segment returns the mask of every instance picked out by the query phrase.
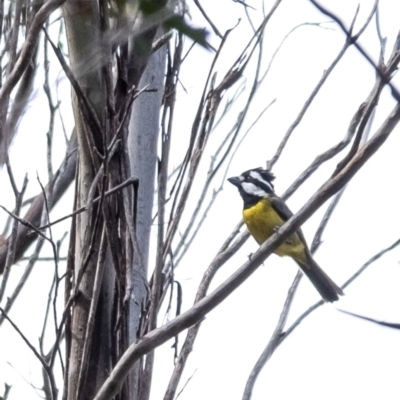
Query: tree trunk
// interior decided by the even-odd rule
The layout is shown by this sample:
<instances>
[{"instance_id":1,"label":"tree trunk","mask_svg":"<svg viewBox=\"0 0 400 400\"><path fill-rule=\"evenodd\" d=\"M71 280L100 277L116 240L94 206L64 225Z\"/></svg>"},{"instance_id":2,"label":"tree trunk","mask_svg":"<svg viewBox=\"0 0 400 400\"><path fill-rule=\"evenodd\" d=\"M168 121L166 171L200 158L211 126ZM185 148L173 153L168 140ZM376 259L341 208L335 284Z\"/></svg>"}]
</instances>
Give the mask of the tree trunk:
<instances>
[{"instance_id":1,"label":"tree trunk","mask_svg":"<svg viewBox=\"0 0 400 400\"><path fill-rule=\"evenodd\" d=\"M110 356L106 354L110 346L109 329L104 329L104 325L109 326L109 316L110 310L105 300L111 296L110 289L103 286L96 315L102 317L95 319L94 335L89 357L90 363L96 368L89 368L90 376L84 377L84 353L85 337L93 291L93 285L95 278L97 254L100 248L101 230L98 229L92 238L96 207L92 211L79 214L75 220L75 234L73 272L73 285L76 285L80 271L84 268L84 272L72 310L71 318L69 351L68 357L67 388L67 399L88 399L94 396L98 388L105 378L109 367ZM105 107L105 99L103 85L100 72L101 64L94 61L99 58L101 49L99 37L99 18L96 1L67 0L64 7L64 14L72 72L101 122ZM88 203L89 193L99 166L93 155L95 145L99 151L101 146L99 138L94 138L94 142L82 113L82 105L73 90L72 96L74 113L78 140L78 170L76 176L76 209ZM107 271L107 276L112 273ZM81 386L84 381L86 386Z\"/></svg>"},{"instance_id":2,"label":"tree trunk","mask_svg":"<svg viewBox=\"0 0 400 400\"><path fill-rule=\"evenodd\" d=\"M160 112L164 89L163 85L164 81L166 56L166 46L164 46L150 57L147 67L141 79L139 88L157 89L156 92L142 93L135 102L133 108L129 128L128 146L130 155L132 176L139 179L137 214L136 228L139 248L140 248L142 265L137 254L134 258L133 269L133 295L130 300L129 337L130 343L138 339L140 335L139 329L143 310L146 306L148 292L147 285L148 265L150 234L152 223L153 202L155 189L155 171L157 163L157 144L160 128ZM140 366L138 363L131 373L131 398L136 399L139 395Z\"/></svg>"}]
</instances>

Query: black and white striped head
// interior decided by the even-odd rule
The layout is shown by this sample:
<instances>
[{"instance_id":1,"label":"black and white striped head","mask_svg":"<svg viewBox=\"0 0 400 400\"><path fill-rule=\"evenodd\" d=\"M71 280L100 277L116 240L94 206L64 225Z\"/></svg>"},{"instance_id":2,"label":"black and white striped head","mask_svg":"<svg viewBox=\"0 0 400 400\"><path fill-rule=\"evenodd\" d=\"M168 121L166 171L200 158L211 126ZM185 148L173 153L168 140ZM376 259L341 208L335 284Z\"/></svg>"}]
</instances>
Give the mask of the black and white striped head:
<instances>
[{"instance_id":1,"label":"black and white striped head","mask_svg":"<svg viewBox=\"0 0 400 400\"><path fill-rule=\"evenodd\" d=\"M260 168L256 168L243 172L240 176L236 177L232 177L227 180L239 189L240 194L243 199L246 206L256 203L260 198L264 198L274 194L274 187L272 183L275 177L267 170Z\"/></svg>"}]
</instances>

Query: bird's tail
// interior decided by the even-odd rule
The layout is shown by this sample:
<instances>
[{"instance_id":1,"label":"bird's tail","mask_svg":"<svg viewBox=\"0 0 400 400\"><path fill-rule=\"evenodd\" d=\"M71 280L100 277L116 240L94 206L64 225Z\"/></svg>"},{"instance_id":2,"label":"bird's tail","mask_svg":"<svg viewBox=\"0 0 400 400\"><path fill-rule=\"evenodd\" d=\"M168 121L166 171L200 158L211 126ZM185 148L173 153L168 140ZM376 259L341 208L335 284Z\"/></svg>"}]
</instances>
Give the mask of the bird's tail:
<instances>
[{"instance_id":1,"label":"bird's tail","mask_svg":"<svg viewBox=\"0 0 400 400\"><path fill-rule=\"evenodd\" d=\"M306 262L297 262L301 269L310 280L322 297L324 301L329 302L333 302L338 300L340 295L344 294L341 288L335 284L332 280L319 266L311 256L307 254L306 257Z\"/></svg>"}]
</instances>

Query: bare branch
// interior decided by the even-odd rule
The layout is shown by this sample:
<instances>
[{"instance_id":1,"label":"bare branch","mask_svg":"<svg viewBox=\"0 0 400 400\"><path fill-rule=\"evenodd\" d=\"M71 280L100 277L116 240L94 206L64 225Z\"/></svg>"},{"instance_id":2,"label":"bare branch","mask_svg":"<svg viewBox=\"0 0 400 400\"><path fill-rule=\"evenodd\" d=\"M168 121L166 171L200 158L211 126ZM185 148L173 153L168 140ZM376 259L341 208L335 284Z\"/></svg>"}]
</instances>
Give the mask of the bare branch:
<instances>
[{"instance_id":1,"label":"bare branch","mask_svg":"<svg viewBox=\"0 0 400 400\"><path fill-rule=\"evenodd\" d=\"M44 4L35 15L31 23L20 53L12 70L7 79L4 83L0 90L0 126L3 127L0 132L0 138L3 142L3 147L5 138L3 129L5 125L6 117L10 95L12 91L19 81L31 60L36 48L39 35L42 27L49 15L55 10L63 4L66 0L50 0ZM0 161L4 162L5 158L4 147L0 156Z\"/></svg>"},{"instance_id":2,"label":"bare branch","mask_svg":"<svg viewBox=\"0 0 400 400\"><path fill-rule=\"evenodd\" d=\"M47 40L51 45L64 71L76 93L78 99L82 106L82 110L85 117L87 121L93 132L93 136L95 137L99 135L104 136L103 129L101 124L94 109L74 75L72 71L65 60L63 55L59 48L56 47L50 38L45 28L43 28Z\"/></svg>"},{"instance_id":3,"label":"bare branch","mask_svg":"<svg viewBox=\"0 0 400 400\"><path fill-rule=\"evenodd\" d=\"M88 210L92 205L98 203L101 199L101 195L92 200L89 204L78 209L71 213L52 222L34 229L37 230L42 230L59 223L65 220L81 213ZM137 179L131 177L124 182L117 186L105 192L104 197L108 197L118 192L126 187L131 185L137 182Z\"/></svg>"},{"instance_id":4,"label":"bare branch","mask_svg":"<svg viewBox=\"0 0 400 400\"><path fill-rule=\"evenodd\" d=\"M233 244L229 247L234 237L238 232L240 225L223 245L208 268L205 272L202 280L198 288L195 300L195 304L206 296L207 292L212 281L218 270L232 257L248 238L246 233L241 234ZM174 370L169 382L166 392L164 396L164 400L173 400L189 355L192 350L194 342L200 329L201 323L202 322L190 327L188 331L183 345L178 358L176 361Z\"/></svg>"},{"instance_id":5,"label":"bare branch","mask_svg":"<svg viewBox=\"0 0 400 400\"><path fill-rule=\"evenodd\" d=\"M54 185L53 207L62 196L75 176L76 158L76 135L73 134L68 147L66 156L57 172L55 173L53 181L48 184L48 187ZM27 234L33 230L30 226L20 226L18 231L16 252L15 257L15 261L18 261L32 242L36 239L37 235L29 235ZM44 199L42 193L34 199L31 206L23 218L24 220L29 222L33 226L39 225L41 220L44 203ZM7 251L7 242L0 246L0 274L4 272L4 267Z\"/></svg>"},{"instance_id":6,"label":"bare branch","mask_svg":"<svg viewBox=\"0 0 400 400\"><path fill-rule=\"evenodd\" d=\"M293 123L291 124L281 142L275 154L271 160L267 162L267 168L271 169L280 157L287 143L296 127L299 125L308 109L324 84L325 82L351 45L356 44L355 40L356 41L361 33L364 31L369 24L375 12L376 4L369 16L364 24L360 30L357 34L348 38L345 42L342 48L336 57L327 70L325 70L322 77L306 101L302 108L300 112ZM356 15L353 20L355 22Z\"/></svg>"},{"instance_id":7,"label":"bare branch","mask_svg":"<svg viewBox=\"0 0 400 400\"><path fill-rule=\"evenodd\" d=\"M342 289L345 289L347 287L365 271L369 266L380 258L384 255L400 245L400 238L393 243L393 244L377 253L372 257L354 274L342 285ZM315 310L324 304L322 300L317 302L296 319L296 320L285 332L281 339L281 342L287 338L305 318L309 315Z\"/></svg>"},{"instance_id":8,"label":"bare branch","mask_svg":"<svg viewBox=\"0 0 400 400\"><path fill-rule=\"evenodd\" d=\"M194 0L194 2L200 11L201 13L210 25L216 35L222 39L223 37L216 26L209 17L201 5L199 1L200 0Z\"/></svg>"},{"instance_id":9,"label":"bare branch","mask_svg":"<svg viewBox=\"0 0 400 400\"><path fill-rule=\"evenodd\" d=\"M0 307L0 311L6 320L11 324L14 329L20 336L36 357L40 362L45 370L50 381L51 387L51 393L52 397L51 400L56 400L57 398L58 391L56 386L54 377L53 373L49 367L44 359L21 331L15 323L10 319L5 311Z\"/></svg>"},{"instance_id":10,"label":"bare branch","mask_svg":"<svg viewBox=\"0 0 400 400\"><path fill-rule=\"evenodd\" d=\"M400 324L398 323L389 323L384 321L380 321L372 318L367 317L357 314L348 311L342 310L338 310L338 311L366 321L372 322L378 325L391 328L399 330L400 328Z\"/></svg>"},{"instance_id":11,"label":"bare branch","mask_svg":"<svg viewBox=\"0 0 400 400\"><path fill-rule=\"evenodd\" d=\"M322 6L319 2L314 0L309 0L316 8L336 22L342 30L346 37L349 42L354 42L353 44L368 62L375 70L384 83L388 85L391 90L391 94L396 101L400 101L400 94L398 90L390 81L390 77L384 74L384 72L377 67L374 61L368 54L361 45L353 39L358 39L358 36L353 37L351 31L347 30L344 24L338 16L331 12L326 8ZM376 0L374 6L374 11L376 8L379 0ZM395 45L398 50L400 45L398 40ZM399 51L395 57L400 57Z\"/></svg>"},{"instance_id":12,"label":"bare branch","mask_svg":"<svg viewBox=\"0 0 400 400\"><path fill-rule=\"evenodd\" d=\"M267 346L262 353L254 366L248 379L243 393L242 400L251 400L253 388L259 374L264 366L273 354L279 344L288 316L297 288L302 276L300 269L297 273L293 282L289 289L281 314L276 327Z\"/></svg>"},{"instance_id":13,"label":"bare branch","mask_svg":"<svg viewBox=\"0 0 400 400\"><path fill-rule=\"evenodd\" d=\"M3 277L0 288L0 302L1 302L5 293L7 283L12 264L14 263L16 250L18 227L18 220L14 219L12 230L8 244L8 248L4 271ZM16 198L15 213L17 215L19 215L23 198L28 182L27 175L25 176L21 191L22 192L18 192L12 173L11 169L7 161L7 167L10 178Z\"/></svg>"}]
</instances>

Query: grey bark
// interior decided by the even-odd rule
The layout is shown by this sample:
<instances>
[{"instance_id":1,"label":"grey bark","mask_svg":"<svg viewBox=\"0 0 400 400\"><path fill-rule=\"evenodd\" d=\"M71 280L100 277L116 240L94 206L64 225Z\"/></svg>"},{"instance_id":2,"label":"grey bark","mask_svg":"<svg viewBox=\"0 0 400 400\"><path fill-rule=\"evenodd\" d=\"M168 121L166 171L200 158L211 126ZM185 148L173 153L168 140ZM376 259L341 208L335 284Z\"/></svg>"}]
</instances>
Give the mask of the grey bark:
<instances>
[{"instance_id":1,"label":"grey bark","mask_svg":"<svg viewBox=\"0 0 400 400\"><path fill-rule=\"evenodd\" d=\"M112 318L106 315L108 309L102 300L108 297L106 293L101 292L97 316L101 311L101 318L96 318L94 332L98 332L94 337L89 357L90 363L96 360L104 365L89 366L89 373L83 393L78 394L79 377L82 370L82 361L85 338L85 328L87 324L92 296L97 254L99 247L100 233L91 241L91 229L93 225L93 213L82 213L76 217L74 271L75 280L88 253L88 249L91 245L94 252L87 263L79 290L79 294L72 309L71 324L71 338L69 358L69 366L67 374L68 399L89 398L93 396L99 386L106 376L109 365L106 360L111 359L104 353L109 351L109 340L106 330L102 331L100 324ZM101 121L100 117L105 110L105 95L100 73L101 63L96 61L101 54L98 28L99 24L98 6L95 1L68 0L63 7L71 66L74 75L87 98ZM76 208L87 204L88 197L97 169L95 162L91 154L94 150L90 138L91 134L83 118L80 104L74 92L72 93L73 107L78 139L78 170L76 191ZM97 356L101 348L101 359Z\"/></svg>"},{"instance_id":2,"label":"grey bark","mask_svg":"<svg viewBox=\"0 0 400 400\"><path fill-rule=\"evenodd\" d=\"M137 177L139 182L136 229L139 247L141 251L142 266L136 254L133 264L133 295L130 300L129 339L130 343L134 342L140 334L139 330L141 314L147 298L146 278L148 270L149 247L155 186L155 179L157 160L157 145L160 128L160 114L162 99L164 91L164 81L166 57L166 47L164 46L151 56L138 88L156 89L158 91L141 94L134 104L130 121L128 143L131 165L132 176ZM131 378L132 398L137 398L139 387L139 364L132 371Z\"/></svg>"}]
</instances>

